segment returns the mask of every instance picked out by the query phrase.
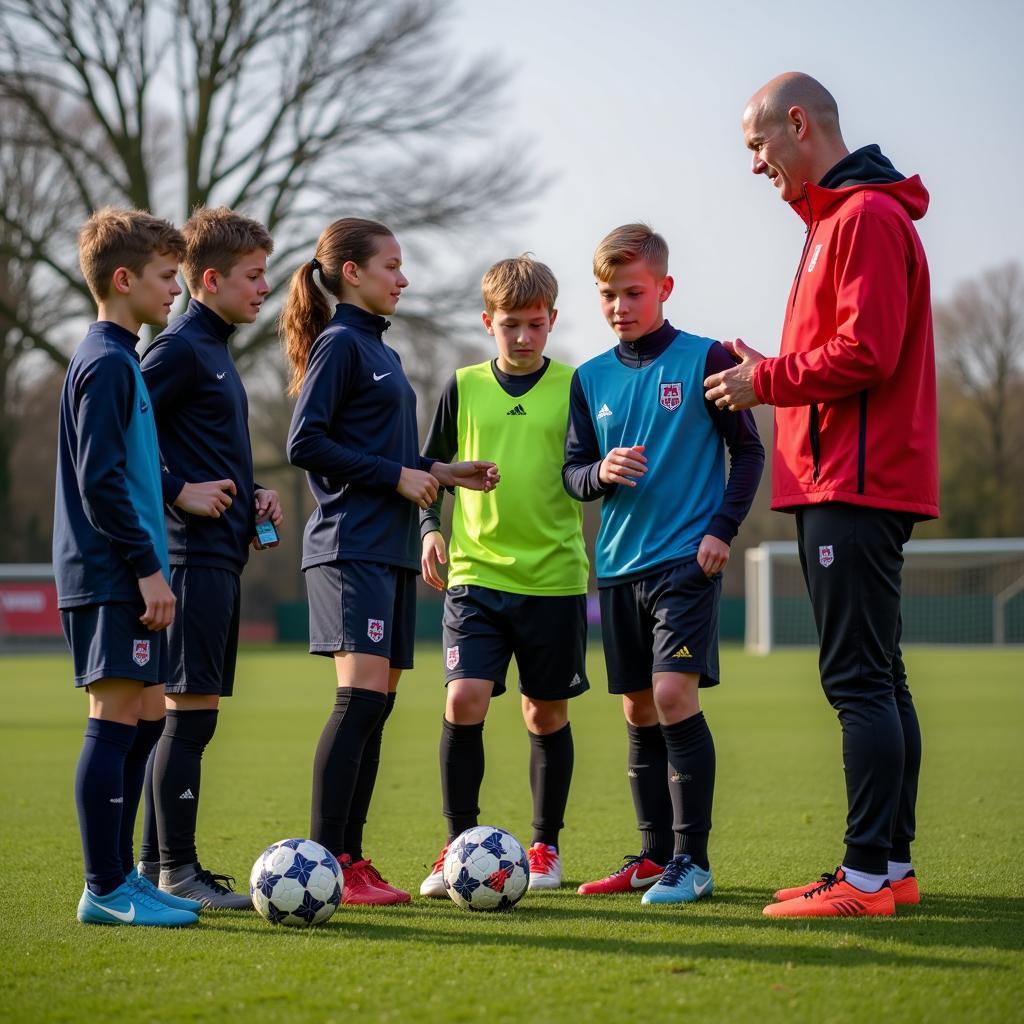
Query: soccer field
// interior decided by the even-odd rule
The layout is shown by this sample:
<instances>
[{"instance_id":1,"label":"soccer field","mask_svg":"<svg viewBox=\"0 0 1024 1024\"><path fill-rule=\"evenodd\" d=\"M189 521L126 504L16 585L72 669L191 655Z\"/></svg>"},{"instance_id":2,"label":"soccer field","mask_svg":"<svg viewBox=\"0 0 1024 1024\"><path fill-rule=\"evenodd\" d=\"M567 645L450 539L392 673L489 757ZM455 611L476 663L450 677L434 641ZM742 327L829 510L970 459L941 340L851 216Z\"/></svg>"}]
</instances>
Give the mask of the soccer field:
<instances>
[{"instance_id":1,"label":"soccer field","mask_svg":"<svg viewBox=\"0 0 1024 1024\"><path fill-rule=\"evenodd\" d=\"M209 913L187 931L84 927L73 919L83 875L71 785L85 718L85 698L71 692L70 660L62 656L0 659L3 905L0 1019L15 1021L569 1021L983 1021L987 1024L1024 1019L1024 871L1020 848L1024 822L1024 676L1020 653L912 648L907 659L926 744L915 858L924 902L887 920L767 921L760 912L775 886L810 880L840 858L845 805L838 726L818 687L814 652L778 653L762 660L729 648L722 653L723 685L703 698L718 750L718 782L711 852L715 896L687 907L646 908L634 897L578 897L578 882L604 874L638 846L625 773L625 737L618 700L607 696L597 644L592 644L591 692L571 703L577 765L562 846L567 883L558 893L528 894L511 915L469 915L450 903L415 899L407 908L341 908L328 924L304 933L271 927L252 913ZM330 664L293 650L244 651L236 684L205 760L198 844L205 864L245 883L253 860L273 839L307 835L311 757L335 689ZM385 736L381 772L367 833L367 852L393 882L415 891L444 838L438 783L437 744L443 703L439 649L426 647L405 679ZM515 695L496 700L486 728L487 762L481 818L529 840L528 744Z\"/></svg>"}]
</instances>

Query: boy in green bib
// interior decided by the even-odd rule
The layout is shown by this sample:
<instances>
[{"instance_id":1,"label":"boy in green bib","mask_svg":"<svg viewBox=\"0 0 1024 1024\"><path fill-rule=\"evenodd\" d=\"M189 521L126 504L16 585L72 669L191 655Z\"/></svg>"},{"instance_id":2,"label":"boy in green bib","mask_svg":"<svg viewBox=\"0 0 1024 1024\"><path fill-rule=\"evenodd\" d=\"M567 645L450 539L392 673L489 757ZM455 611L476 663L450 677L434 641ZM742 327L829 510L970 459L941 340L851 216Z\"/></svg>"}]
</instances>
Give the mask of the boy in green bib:
<instances>
[{"instance_id":1,"label":"boy in green bib","mask_svg":"<svg viewBox=\"0 0 1024 1024\"><path fill-rule=\"evenodd\" d=\"M479 822L479 793L484 771L483 725L491 697L502 694L511 657L517 658L523 717L531 739L530 778L533 801L533 835L529 851L531 889L556 889L562 882L558 845L573 767L573 744L567 702L590 688L585 672L586 598L589 568L582 533L582 509L564 490L561 478L572 369L543 355L547 337L556 319L557 282L549 268L526 255L497 262L483 278L484 326L497 342L497 358L456 371L440 400L422 454L439 460L489 458L501 467L503 486L489 493L456 492L449 554L440 530L441 492L433 506L421 512L422 576L430 586L445 589L437 564L449 564L443 623L447 695L440 747L441 784L449 838L420 889L421 896L445 896L442 868L450 841Z\"/></svg>"}]
</instances>

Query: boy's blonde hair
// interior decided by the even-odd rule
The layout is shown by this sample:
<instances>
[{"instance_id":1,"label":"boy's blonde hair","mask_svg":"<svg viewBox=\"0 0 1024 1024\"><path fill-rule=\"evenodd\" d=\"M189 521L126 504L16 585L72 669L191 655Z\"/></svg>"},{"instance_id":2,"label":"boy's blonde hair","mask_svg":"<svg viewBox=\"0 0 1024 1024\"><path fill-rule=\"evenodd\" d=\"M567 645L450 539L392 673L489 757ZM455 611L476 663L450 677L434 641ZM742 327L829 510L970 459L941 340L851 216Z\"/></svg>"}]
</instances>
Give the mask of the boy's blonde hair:
<instances>
[{"instance_id":1,"label":"boy's blonde hair","mask_svg":"<svg viewBox=\"0 0 1024 1024\"><path fill-rule=\"evenodd\" d=\"M190 291L194 293L202 284L203 273L211 268L227 276L242 256L259 249L270 255L273 251L273 241L267 229L259 222L225 207L198 207L182 228L186 249L182 267L183 274Z\"/></svg>"},{"instance_id":2,"label":"boy's blonde hair","mask_svg":"<svg viewBox=\"0 0 1024 1024\"><path fill-rule=\"evenodd\" d=\"M523 309L543 301L549 312L553 311L558 293L557 280L548 266L536 260L528 252L519 256L499 261L488 270L482 279L482 295L488 316L492 316L497 308L508 311Z\"/></svg>"},{"instance_id":3,"label":"boy's blonde hair","mask_svg":"<svg viewBox=\"0 0 1024 1024\"><path fill-rule=\"evenodd\" d=\"M593 271L595 278L600 281L609 281L619 266L643 260L657 277L664 277L668 271L668 246L664 238L644 223L631 223L619 227L610 232L599 244L594 254Z\"/></svg>"},{"instance_id":4,"label":"boy's blonde hair","mask_svg":"<svg viewBox=\"0 0 1024 1024\"><path fill-rule=\"evenodd\" d=\"M113 272L122 265L138 276L155 256L170 254L181 260L185 251L185 241L180 231L167 221L142 210L108 207L95 211L88 219L79 232L79 259L82 272L89 290L97 301L105 300L110 292Z\"/></svg>"}]
</instances>

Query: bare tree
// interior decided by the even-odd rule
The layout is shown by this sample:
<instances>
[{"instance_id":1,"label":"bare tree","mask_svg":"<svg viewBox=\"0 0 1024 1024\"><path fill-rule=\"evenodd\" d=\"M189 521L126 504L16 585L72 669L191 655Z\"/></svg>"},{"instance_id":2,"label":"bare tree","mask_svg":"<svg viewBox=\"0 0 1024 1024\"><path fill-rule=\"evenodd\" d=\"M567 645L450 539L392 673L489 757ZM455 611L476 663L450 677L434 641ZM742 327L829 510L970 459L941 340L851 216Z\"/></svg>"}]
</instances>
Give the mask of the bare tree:
<instances>
[{"instance_id":1,"label":"bare tree","mask_svg":"<svg viewBox=\"0 0 1024 1024\"><path fill-rule=\"evenodd\" d=\"M976 502L986 505L985 530L1000 533L1020 531L1020 492L1024 428L1024 416L1018 403L1024 382L1024 268L1013 262L983 273L978 279L960 284L949 301L935 308L935 320L944 374L967 400L959 409L954 409L955 395L948 396L942 414L947 419L956 415L959 433L966 435L968 443L957 445L958 476L964 476ZM974 442L970 424L972 418L983 439L981 446ZM967 460L974 464L965 472Z\"/></svg>"},{"instance_id":2,"label":"bare tree","mask_svg":"<svg viewBox=\"0 0 1024 1024\"><path fill-rule=\"evenodd\" d=\"M501 70L481 59L460 69L442 40L446 0L90 0L0 0L0 97L26 116L2 127L2 140L22 153L45 152L58 162L67 181L60 207L63 224L78 224L93 208L124 202L181 220L196 205L227 204L260 218L276 237L275 274L279 283L329 220L342 214L378 217L415 242L432 247L486 226L490 216L506 216L540 183L488 145L476 156L467 140L495 114ZM11 226L22 246L51 269L65 316L88 312L88 296L81 287L66 233L52 234L14 217ZM30 344L60 359L63 342L28 309L24 325ZM243 363L274 340L273 317L265 314L260 326L245 333L237 351Z\"/></svg>"}]
</instances>

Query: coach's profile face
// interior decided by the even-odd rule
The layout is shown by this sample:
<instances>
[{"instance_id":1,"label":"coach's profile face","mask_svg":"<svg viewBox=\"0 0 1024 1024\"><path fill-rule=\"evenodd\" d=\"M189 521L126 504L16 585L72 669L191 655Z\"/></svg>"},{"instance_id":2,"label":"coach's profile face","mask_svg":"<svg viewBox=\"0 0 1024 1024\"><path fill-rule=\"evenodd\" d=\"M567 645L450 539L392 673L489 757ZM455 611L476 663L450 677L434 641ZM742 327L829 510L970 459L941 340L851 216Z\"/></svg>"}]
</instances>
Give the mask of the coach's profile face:
<instances>
[{"instance_id":1,"label":"coach's profile face","mask_svg":"<svg viewBox=\"0 0 1024 1024\"><path fill-rule=\"evenodd\" d=\"M751 171L755 174L764 174L778 191L783 201L792 202L801 198L807 174L801 144L806 134L807 119L803 108L792 106L783 118L770 119L765 116L763 104L755 100L750 101L743 114L742 127L745 144L752 154Z\"/></svg>"}]
</instances>

